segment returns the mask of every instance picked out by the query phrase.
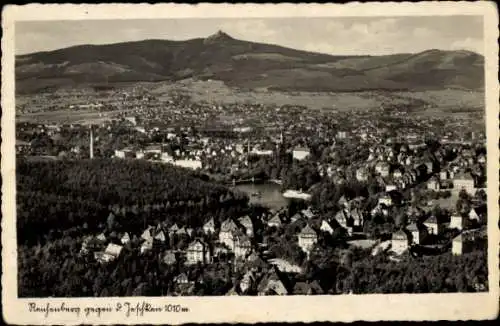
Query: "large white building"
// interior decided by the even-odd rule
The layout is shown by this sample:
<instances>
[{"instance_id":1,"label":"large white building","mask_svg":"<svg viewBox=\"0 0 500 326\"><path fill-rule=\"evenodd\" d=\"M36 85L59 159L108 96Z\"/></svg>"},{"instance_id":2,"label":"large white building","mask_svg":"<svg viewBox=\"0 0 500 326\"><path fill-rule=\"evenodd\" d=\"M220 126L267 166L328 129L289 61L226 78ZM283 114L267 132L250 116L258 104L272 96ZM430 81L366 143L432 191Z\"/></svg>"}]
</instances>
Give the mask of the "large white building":
<instances>
[{"instance_id":1,"label":"large white building","mask_svg":"<svg viewBox=\"0 0 500 326\"><path fill-rule=\"evenodd\" d=\"M199 160L190 160L187 159L183 160L176 160L172 163L177 166L178 166L195 170L197 169L201 169L202 167L202 162Z\"/></svg>"},{"instance_id":2,"label":"large white building","mask_svg":"<svg viewBox=\"0 0 500 326\"><path fill-rule=\"evenodd\" d=\"M293 159L298 160L303 160L307 158L310 154L310 153L309 149L300 147L296 147L298 148L293 149L292 153Z\"/></svg>"},{"instance_id":3,"label":"large white building","mask_svg":"<svg viewBox=\"0 0 500 326\"><path fill-rule=\"evenodd\" d=\"M453 183L455 192L456 191L460 191L463 189L468 193L472 195L474 194L475 190L474 180L471 174L469 173L462 173L454 176Z\"/></svg>"}]
</instances>

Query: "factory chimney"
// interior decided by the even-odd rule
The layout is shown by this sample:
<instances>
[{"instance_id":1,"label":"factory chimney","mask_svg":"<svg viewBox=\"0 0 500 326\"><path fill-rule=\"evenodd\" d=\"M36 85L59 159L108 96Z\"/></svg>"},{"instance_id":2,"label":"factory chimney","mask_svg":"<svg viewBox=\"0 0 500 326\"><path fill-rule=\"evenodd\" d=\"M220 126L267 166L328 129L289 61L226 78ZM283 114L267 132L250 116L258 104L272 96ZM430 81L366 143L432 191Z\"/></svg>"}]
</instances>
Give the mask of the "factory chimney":
<instances>
[{"instance_id":1,"label":"factory chimney","mask_svg":"<svg viewBox=\"0 0 500 326\"><path fill-rule=\"evenodd\" d=\"M93 146L93 141L94 143L93 134L93 129L91 124L90 126L90 159L93 159L94 156L93 149L94 151Z\"/></svg>"}]
</instances>

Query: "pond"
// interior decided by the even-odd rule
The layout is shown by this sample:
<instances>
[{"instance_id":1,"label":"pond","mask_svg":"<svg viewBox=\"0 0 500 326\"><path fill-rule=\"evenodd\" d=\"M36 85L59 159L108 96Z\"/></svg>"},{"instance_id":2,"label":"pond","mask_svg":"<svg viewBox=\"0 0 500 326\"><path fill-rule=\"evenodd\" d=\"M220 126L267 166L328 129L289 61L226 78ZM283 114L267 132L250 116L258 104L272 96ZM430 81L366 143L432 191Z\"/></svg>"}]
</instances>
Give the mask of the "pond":
<instances>
[{"instance_id":1,"label":"pond","mask_svg":"<svg viewBox=\"0 0 500 326\"><path fill-rule=\"evenodd\" d=\"M273 209L277 209L288 206L288 199L282 196L281 186L275 183L265 182L266 183L251 184L253 183L235 185L234 189L241 191L247 194L250 199L250 203L257 204ZM260 196L251 196L255 193L260 193Z\"/></svg>"}]
</instances>

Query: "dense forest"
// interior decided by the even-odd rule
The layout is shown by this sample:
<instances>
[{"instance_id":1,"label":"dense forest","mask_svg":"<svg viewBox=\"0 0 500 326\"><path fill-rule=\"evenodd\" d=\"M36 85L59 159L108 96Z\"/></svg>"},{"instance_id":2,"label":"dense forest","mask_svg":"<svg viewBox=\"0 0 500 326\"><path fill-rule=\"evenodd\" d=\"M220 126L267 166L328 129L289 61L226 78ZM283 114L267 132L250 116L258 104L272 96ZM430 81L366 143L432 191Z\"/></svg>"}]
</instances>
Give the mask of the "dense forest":
<instances>
[{"instance_id":1,"label":"dense forest","mask_svg":"<svg viewBox=\"0 0 500 326\"><path fill-rule=\"evenodd\" d=\"M17 206L18 242L31 244L46 240L73 228L85 228L91 230L101 229L111 211L117 216L115 230L130 230L141 228L146 224L151 224L165 221L169 224L178 223L198 227L211 217L220 220L247 209L248 198L244 194L233 192L222 186L204 181L202 176L184 169L162 164L152 164L148 162L102 159L74 161L55 161L29 162L21 159L18 163L17 172Z\"/></svg>"}]
</instances>

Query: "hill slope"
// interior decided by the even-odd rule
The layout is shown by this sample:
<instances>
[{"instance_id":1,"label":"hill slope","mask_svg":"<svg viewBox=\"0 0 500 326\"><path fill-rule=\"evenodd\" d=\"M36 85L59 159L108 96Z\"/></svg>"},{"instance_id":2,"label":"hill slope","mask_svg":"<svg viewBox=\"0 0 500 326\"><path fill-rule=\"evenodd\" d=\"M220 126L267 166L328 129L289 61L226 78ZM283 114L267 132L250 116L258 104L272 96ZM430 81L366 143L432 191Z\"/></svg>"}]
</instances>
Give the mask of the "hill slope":
<instances>
[{"instance_id":1,"label":"hill slope","mask_svg":"<svg viewBox=\"0 0 500 326\"><path fill-rule=\"evenodd\" d=\"M351 91L375 89L398 90L423 90L448 88L483 89L483 57L473 52L431 50L416 54L402 54L382 56L335 56L296 50L274 45L237 40L222 32L209 37L182 41L150 40L103 45L83 45L47 52L16 56L16 72L17 88L20 92L32 90L42 87L69 84L175 80L187 78L211 79L220 80L231 86L242 88L265 88L281 90L314 91Z\"/></svg>"}]
</instances>

